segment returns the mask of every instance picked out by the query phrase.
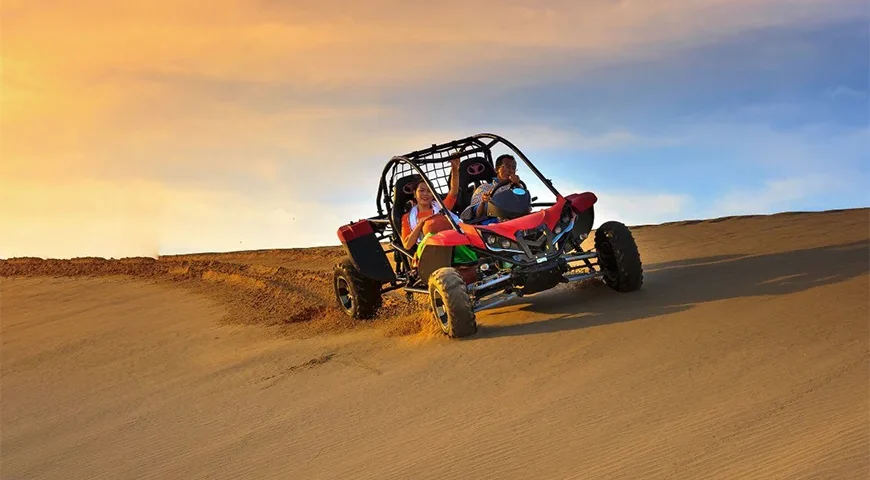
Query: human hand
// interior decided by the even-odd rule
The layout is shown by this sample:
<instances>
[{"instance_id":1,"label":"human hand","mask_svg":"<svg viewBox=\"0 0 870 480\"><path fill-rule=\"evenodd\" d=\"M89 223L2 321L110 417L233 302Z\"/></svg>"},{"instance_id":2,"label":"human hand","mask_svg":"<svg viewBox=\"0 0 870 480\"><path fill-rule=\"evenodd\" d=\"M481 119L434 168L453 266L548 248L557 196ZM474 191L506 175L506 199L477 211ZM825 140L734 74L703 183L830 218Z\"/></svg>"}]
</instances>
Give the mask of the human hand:
<instances>
[{"instance_id":1,"label":"human hand","mask_svg":"<svg viewBox=\"0 0 870 480\"><path fill-rule=\"evenodd\" d=\"M514 174L513 174L509 176L510 181L514 184L518 184L520 183L520 179L518 175Z\"/></svg>"},{"instance_id":2,"label":"human hand","mask_svg":"<svg viewBox=\"0 0 870 480\"><path fill-rule=\"evenodd\" d=\"M433 213L421 221L420 224L424 225L430 223L430 222L435 220L437 217L445 215L442 213L444 212L436 212L438 213Z\"/></svg>"},{"instance_id":3,"label":"human hand","mask_svg":"<svg viewBox=\"0 0 870 480\"><path fill-rule=\"evenodd\" d=\"M486 192L481 195L481 202L484 203L489 202L491 198L491 194L490 192Z\"/></svg>"},{"instance_id":4,"label":"human hand","mask_svg":"<svg viewBox=\"0 0 870 480\"><path fill-rule=\"evenodd\" d=\"M460 164L460 160L458 156L457 156L450 159L450 163L453 171L455 172L458 171Z\"/></svg>"}]
</instances>

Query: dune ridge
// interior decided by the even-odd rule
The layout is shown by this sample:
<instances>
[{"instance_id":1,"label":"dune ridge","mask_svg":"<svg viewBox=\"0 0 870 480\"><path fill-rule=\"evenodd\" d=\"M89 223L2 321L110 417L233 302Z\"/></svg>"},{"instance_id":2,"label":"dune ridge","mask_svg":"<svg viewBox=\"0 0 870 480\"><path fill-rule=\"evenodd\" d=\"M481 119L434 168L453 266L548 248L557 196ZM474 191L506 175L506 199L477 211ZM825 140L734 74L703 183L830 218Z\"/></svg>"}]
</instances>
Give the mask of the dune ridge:
<instances>
[{"instance_id":1,"label":"dune ridge","mask_svg":"<svg viewBox=\"0 0 870 480\"><path fill-rule=\"evenodd\" d=\"M317 262L298 262L309 268L292 268L272 263L239 263L217 260L201 255L196 255L153 258L133 258L111 259L88 257L67 259L16 258L0 261L0 277L96 277L125 276L182 287L204 294L223 303L229 310L224 320L233 323L271 327L283 327L285 333L305 336L373 328L378 328L388 336L418 333L426 326L421 302L408 302L400 293L385 294L383 307L373 322L354 322L341 312L336 305L332 288L332 263L328 262L330 255L326 255ZM261 251L254 253L234 254L237 260L254 259L274 252ZM318 256L321 252L315 248L302 254L306 256ZM337 262L343 253L336 254L333 249L331 257ZM291 250L290 257L298 260Z\"/></svg>"},{"instance_id":2,"label":"dune ridge","mask_svg":"<svg viewBox=\"0 0 870 480\"><path fill-rule=\"evenodd\" d=\"M438 334L420 302L406 303L402 294L393 295L379 320L353 323L334 310L330 282L332 265L342 256L341 247L200 254L146 259L0 260L0 449L2 478L501 478L720 478L724 479L813 478L862 479L870 477L870 208L690 221L632 228L645 264L644 289L624 295L594 283L565 287L508 303L479 315L480 331L468 339L452 341Z\"/></svg>"}]
</instances>

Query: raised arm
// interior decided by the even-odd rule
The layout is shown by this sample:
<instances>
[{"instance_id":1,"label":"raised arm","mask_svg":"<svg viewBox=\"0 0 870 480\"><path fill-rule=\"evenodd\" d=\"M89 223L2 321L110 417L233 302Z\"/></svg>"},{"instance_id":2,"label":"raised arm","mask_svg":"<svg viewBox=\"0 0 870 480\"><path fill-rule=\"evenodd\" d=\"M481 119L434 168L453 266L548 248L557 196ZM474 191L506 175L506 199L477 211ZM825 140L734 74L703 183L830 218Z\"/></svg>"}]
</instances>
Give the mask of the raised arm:
<instances>
[{"instance_id":1,"label":"raised arm","mask_svg":"<svg viewBox=\"0 0 870 480\"><path fill-rule=\"evenodd\" d=\"M458 195L460 186L459 175L459 171L460 161L458 157L455 157L450 160L452 171L450 184L449 195L454 196L454 197Z\"/></svg>"}]
</instances>

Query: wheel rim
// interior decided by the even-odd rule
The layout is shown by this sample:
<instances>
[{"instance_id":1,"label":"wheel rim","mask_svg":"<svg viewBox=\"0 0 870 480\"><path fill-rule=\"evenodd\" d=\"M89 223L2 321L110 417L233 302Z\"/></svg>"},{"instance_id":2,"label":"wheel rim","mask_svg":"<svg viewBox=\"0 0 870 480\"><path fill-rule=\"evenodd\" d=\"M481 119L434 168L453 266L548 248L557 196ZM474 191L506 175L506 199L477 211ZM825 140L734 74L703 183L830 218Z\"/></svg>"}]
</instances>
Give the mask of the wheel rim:
<instances>
[{"instance_id":1,"label":"wheel rim","mask_svg":"<svg viewBox=\"0 0 870 480\"><path fill-rule=\"evenodd\" d=\"M435 317L438 321L440 326L444 332L448 332L448 317L444 303L443 298L439 292L435 291L431 293L432 299L432 306Z\"/></svg>"},{"instance_id":2,"label":"wheel rim","mask_svg":"<svg viewBox=\"0 0 870 480\"><path fill-rule=\"evenodd\" d=\"M347 312L351 312L353 308L353 297L351 293L349 285L346 279L340 276L336 281L336 292L338 300L341 305Z\"/></svg>"}]
</instances>

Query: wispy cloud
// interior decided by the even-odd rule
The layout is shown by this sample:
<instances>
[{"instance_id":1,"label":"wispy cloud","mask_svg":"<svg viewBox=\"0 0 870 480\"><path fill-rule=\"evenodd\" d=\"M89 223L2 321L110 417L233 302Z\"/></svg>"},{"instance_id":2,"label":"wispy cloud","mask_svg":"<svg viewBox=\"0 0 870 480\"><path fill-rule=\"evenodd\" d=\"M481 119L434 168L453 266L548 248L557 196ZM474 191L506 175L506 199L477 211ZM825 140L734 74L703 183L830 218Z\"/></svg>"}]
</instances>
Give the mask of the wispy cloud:
<instances>
[{"instance_id":1,"label":"wispy cloud","mask_svg":"<svg viewBox=\"0 0 870 480\"><path fill-rule=\"evenodd\" d=\"M373 202L348 201L336 206L328 206L321 202L303 201L276 191L255 198L239 191L222 191L214 189L176 188L152 181L112 181L78 180L46 189L44 184L28 181L0 187L0 224L7 226L0 241L0 258L19 256L38 256L60 258L83 256L115 257L142 256L203 251L220 251L314 245L331 245L339 243L335 232L341 224L372 215Z\"/></svg>"},{"instance_id":2,"label":"wispy cloud","mask_svg":"<svg viewBox=\"0 0 870 480\"><path fill-rule=\"evenodd\" d=\"M143 60L154 67L175 71L193 71L222 77L273 80L292 78L307 84L342 82L348 84L401 82L430 78L432 64L448 68L479 64L488 57L495 61L526 56L531 49L583 50L604 57L634 49L647 52L656 45L676 45L737 35L743 30L812 23L864 13L862 1L841 0L836 7L810 0L771 1L675 0L652 2L615 2L604 0L578 3L566 0L548 1L474 2L446 1L433 8L425 4L392 0L378 2L377 7L340 1L294 2L219 0L204 8L200 2L185 1L157 4L132 0L121 5L101 0L35 7L31 2L5 2L4 34L8 36L10 53L27 52L44 55L37 64L60 68L96 70L142 66ZM157 26L161 35L152 35Z\"/></svg>"},{"instance_id":3,"label":"wispy cloud","mask_svg":"<svg viewBox=\"0 0 870 480\"><path fill-rule=\"evenodd\" d=\"M668 191L657 191L652 189L634 190L615 188L600 188L595 185L555 181L555 185L562 194L578 193L590 191L596 194L598 201L595 206L595 218L594 227L599 227L602 223L612 220L616 220L628 225L652 224L683 219L694 206L694 199L687 193Z\"/></svg>"},{"instance_id":4,"label":"wispy cloud","mask_svg":"<svg viewBox=\"0 0 870 480\"><path fill-rule=\"evenodd\" d=\"M841 0L835 4L804 0L667 0L656 2L571 1L441 2L436 9L418 2L382 1L377 6L336 1L300 2L220 0L209 3L186 1L169 3L88 1L43 3L4 1L0 185L0 220L13 231L0 237L0 253L112 254L183 245L201 249L314 244L333 241L337 224L372 213L379 171L389 156L480 131L506 134L554 177L564 173L568 182L588 181L602 197L601 215L641 223L670 220L694 212L706 193L682 188L695 164L718 178L697 184L722 189L733 181L733 166L762 165L761 179L801 176L767 159L814 164L834 147L839 153L835 162L847 172L861 169L853 156L861 137L781 135L779 120L798 117L809 123L854 126L859 115L826 110L851 105L865 91L853 75L867 70L850 56L848 70L807 65L844 45L842 38L824 48L806 40L773 42L752 35L845 21L865 13L863 1ZM786 78L811 79L788 90L793 97L810 93L821 105L808 109L780 95ZM696 48L727 40L740 43L738 54L714 55ZM714 111L725 105L729 109L718 117L692 114ZM744 63L733 63L749 50L761 52Z\"/></svg>"},{"instance_id":5,"label":"wispy cloud","mask_svg":"<svg viewBox=\"0 0 870 480\"><path fill-rule=\"evenodd\" d=\"M618 191L612 192L605 190L596 193L599 197L599 202L596 206L596 227L607 220L617 220L629 225L654 224L684 219L691 210L693 202L691 195L661 192L654 193Z\"/></svg>"},{"instance_id":6,"label":"wispy cloud","mask_svg":"<svg viewBox=\"0 0 870 480\"><path fill-rule=\"evenodd\" d=\"M832 99L853 100L858 100L867 98L868 94L867 91L854 89L843 85L832 88L825 89L824 95L828 98Z\"/></svg>"},{"instance_id":7,"label":"wispy cloud","mask_svg":"<svg viewBox=\"0 0 870 480\"><path fill-rule=\"evenodd\" d=\"M4 226L0 244L0 258L19 256L36 256L62 258L78 256L120 257L127 256L157 256L160 246L160 225L169 205L162 186L145 181L118 182L75 180L62 184L47 185L41 181L20 180L15 182L0 182L0 225Z\"/></svg>"},{"instance_id":8,"label":"wispy cloud","mask_svg":"<svg viewBox=\"0 0 870 480\"><path fill-rule=\"evenodd\" d=\"M614 129L599 133L591 133L576 129L563 128L539 125L506 125L498 131L509 138L521 138L524 147L539 149L556 149L566 151L585 151L590 152L663 147L678 145L684 143L685 139L673 136L659 136L642 134L623 129Z\"/></svg>"},{"instance_id":9,"label":"wispy cloud","mask_svg":"<svg viewBox=\"0 0 870 480\"><path fill-rule=\"evenodd\" d=\"M712 208L706 216L712 217L753 214L767 214L793 210L796 202L823 194L834 192L847 185L847 181L835 175L817 174L798 177L790 177L766 181L758 187L741 187L735 188L714 202Z\"/></svg>"}]
</instances>

